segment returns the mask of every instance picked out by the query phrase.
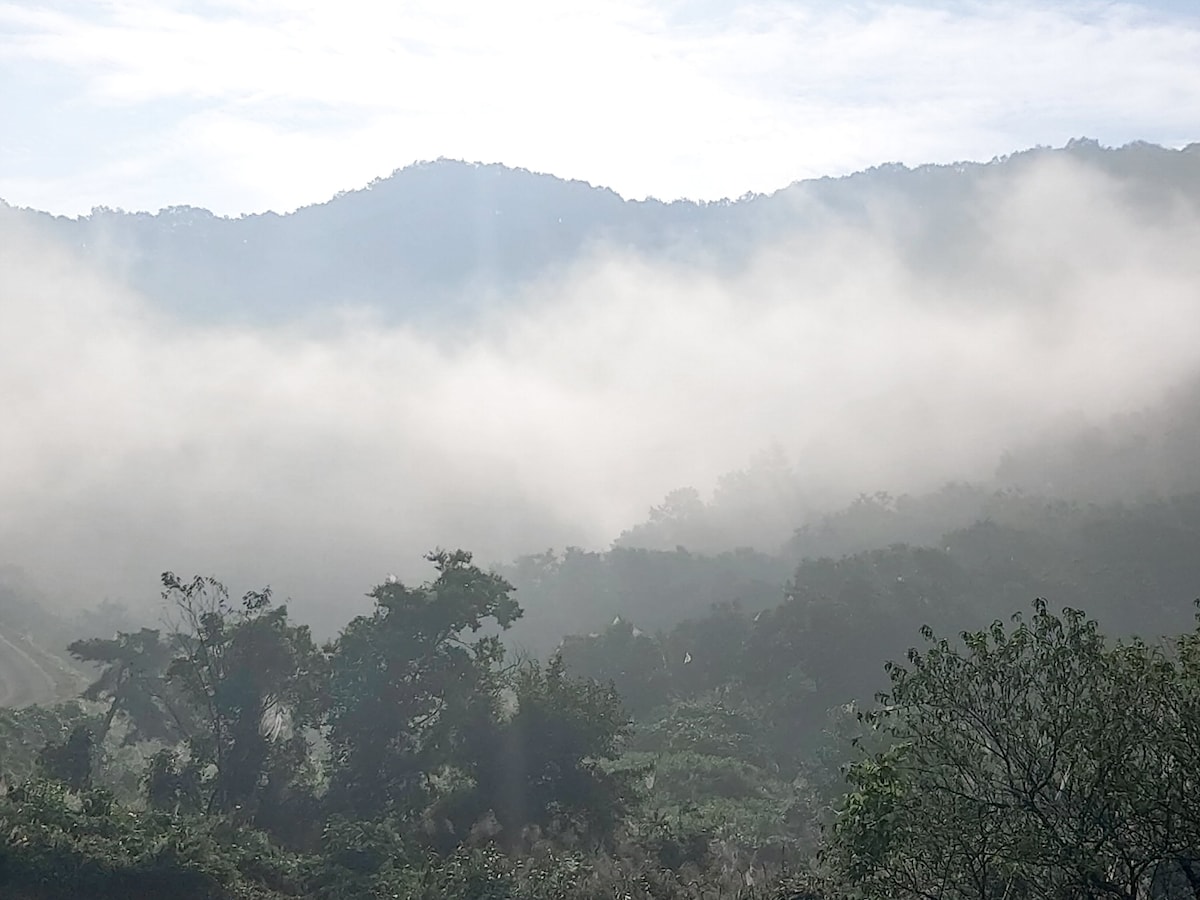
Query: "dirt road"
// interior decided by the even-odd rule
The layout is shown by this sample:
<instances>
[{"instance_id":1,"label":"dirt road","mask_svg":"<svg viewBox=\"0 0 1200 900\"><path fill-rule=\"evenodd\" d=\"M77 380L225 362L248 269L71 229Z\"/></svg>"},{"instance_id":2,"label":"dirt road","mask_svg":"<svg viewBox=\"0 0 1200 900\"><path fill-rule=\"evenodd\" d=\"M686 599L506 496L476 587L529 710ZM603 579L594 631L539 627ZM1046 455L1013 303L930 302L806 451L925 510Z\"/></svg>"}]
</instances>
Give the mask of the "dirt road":
<instances>
[{"instance_id":1,"label":"dirt road","mask_svg":"<svg viewBox=\"0 0 1200 900\"><path fill-rule=\"evenodd\" d=\"M0 630L0 707L20 707L35 704L51 703L70 695L70 683L72 679L64 666L55 665L51 656L30 644L26 638Z\"/></svg>"}]
</instances>

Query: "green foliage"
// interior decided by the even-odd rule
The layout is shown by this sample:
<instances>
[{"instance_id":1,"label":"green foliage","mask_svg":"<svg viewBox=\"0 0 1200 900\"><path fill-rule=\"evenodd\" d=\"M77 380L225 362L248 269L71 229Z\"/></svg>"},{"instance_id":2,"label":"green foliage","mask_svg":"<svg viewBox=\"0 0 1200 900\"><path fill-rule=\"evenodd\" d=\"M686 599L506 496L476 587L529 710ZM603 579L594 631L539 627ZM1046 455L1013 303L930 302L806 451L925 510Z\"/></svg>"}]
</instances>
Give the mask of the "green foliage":
<instances>
[{"instance_id":1,"label":"green foliage","mask_svg":"<svg viewBox=\"0 0 1200 900\"><path fill-rule=\"evenodd\" d=\"M630 623L617 618L603 633L566 637L558 653L574 674L600 682L609 682L626 701L630 710L635 716L644 714L669 700L671 683L667 660L660 640L644 634Z\"/></svg>"},{"instance_id":2,"label":"green foliage","mask_svg":"<svg viewBox=\"0 0 1200 900\"><path fill-rule=\"evenodd\" d=\"M1157 874L1170 870L1193 875L1195 849L1200 846L1200 788L1189 773L1197 772L1197 636L1183 638L1173 653L1138 641L1108 646L1095 622L1070 609L1057 618L1040 601L1029 623L1018 617L1011 631L998 622L986 631L964 633L962 650L927 630L928 649L909 653L909 666L889 665L892 686L871 718L893 745L854 764L847 775L852 788L837 823L831 856L842 875L869 897L1052 897L1109 895L1133 900L1147 896Z\"/></svg>"},{"instance_id":3,"label":"green foliage","mask_svg":"<svg viewBox=\"0 0 1200 900\"><path fill-rule=\"evenodd\" d=\"M462 849L444 858L415 859L378 853L377 845L367 844L378 857L378 866L366 869L359 866L359 857L334 852L325 856L330 861L314 882L321 900L359 900L363 898L405 898L409 900L442 900L446 898L471 898L475 900L565 900L589 896L581 891L589 871L585 858L576 854L554 854L538 858L517 859L491 846ZM352 859L352 866L334 861Z\"/></svg>"},{"instance_id":4,"label":"green foliage","mask_svg":"<svg viewBox=\"0 0 1200 900\"><path fill-rule=\"evenodd\" d=\"M668 708L660 718L641 727L632 745L638 749L661 753L695 753L743 761L764 768L772 764L761 739L766 725L762 719L762 711L729 689L681 701Z\"/></svg>"},{"instance_id":5,"label":"green foliage","mask_svg":"<svg viewBox=\"0 0 1200 900\"><path fill-rule=\"evenodd\" d=\"M569 548L561 553L549 552L520 558L500 572L517 587L526 616L511 631L512 642L548 656L566 634L602 632L617 618L633 621L648 632L666 631L689 618L702 618L711 607L736 601L752 614L778 603L794 564L792 560L745 548L711 555L690 552L681 547L662 551L617 546L605 553Z\"/></svg>"},{"instance_id":6,"label":"green foliage","mask_svg":"<svg viewBox=\"0 0 1200 900\"><path fill-rule=\"evenodd\" d=\"M334 816L325 825L321 837L319 857L310 862L309 885L316 894L328 900L351 900L355 898L408 896L403 889L412 885L412 867L421 861L393 821L370 822Z\"/></svg>"},{"instance_id":7,"label":"green foliage","mask_svg":"<svg viewBox=\"0 0 1200 900\"><path fill-rule=\"evenodd\" d=\"M332 754L331 804L335 809L352 810L358 815L374 818L387 812L410 814L423 809L434 794L433 782L443 767L461 762L463 732L469 723L492 716L500 693L497 672L505 651L496 635L467 640L466 633L478 633L489 621L504 629L522 614L511 594L512 588L504 579L473 566L469 552L439 552L427 556L438 572L437 580L412 590L397 581L379 585L370 593L377 604L372 615L353 619L331 647L328 730Z\"/></svg>"},{"instance_id":8,"label":"green foliage","mask_svg":"<svg viewBox=\"0 0 1200 900\"><path fill-rule=\"evenodd\" d=\"M473 773L479 809L492 812L506 840L512 843L530 825L559 834L566 832L593 841L608 841L632 804L634 774L605 767L618 757L628 733L628 722L617 691L588 679L569 678L558 655L545 666L529 663L518 669L512 687L514 712L475 734Z\"/></svg>"},{"instance_id":9,"label":"green foliage","mask_svg":"<svg viewBox=\"0 0 1200 900\"><path fill-rule=\"evenodd\" d=\"M910 622L922 616L942 631L1048 582L1070 597L1108 579L1117 584L1101 608L1120 610L1115 593L1152 580L1144 571L1114 578L1097 557L1127 555L1142 513L1158 523L1153 540L1172 542L1160 584L1185 583L1192 569L1177 561L1200 522L1200 503L1179 502L1124 517L1057 509L1032 531L986 521L947 536L937 549L900 546L799 565L779 606L749 614L736 600L650 636L620 618L600 633L567 639L549 662L508 663L499 635L522 615L506 578L480 570L463 551L430 554L437 578L413 589L392 580L371 591L376 606L323 648L262 590L235 602L215 579L164 577L164 595L177 615L166 637L150 629L72 644L74 656L99 668L84 698L99 712L90 718L81 706L0 712L0 752L10 776L43 775L0 797L1 894L18 898L156 896L167 883L182 897L336 900L364 897L647 898L910 898L1024 900L1165 900L1199 885L1200 629L1169 646L1106 642L1097 623L1038 604L1030 621L964 633L962 644L939 640L886 671L892 684L879 711L858 718L855 701L877 689L879 660L902 654ZM667 586L689 555L621 552L622 597ZM853 741L860 746L830 837L827 881L795 867L815 851ZM137 770L148 810L125 804L114 777L117 755ZM1170 599L1140 607L1156 623L1173 609ZM560 576L563 560L543 559L547 583Z\"/></svg>"},{"instance_id":10,"label":"green foliage","mask_svg":"<svg viewBox=\"0 0 1200 900\"><path fill-rule=\"evenodd\" d=\"M481 900L557 900L579 895L589 871L583 857L575 855L557 855L548 859L515 860L492 847L460 851L421 879L420 892L414 896L423 900L437 900L448 897L469 897Z\"/></svg>"},{"instance_id":11,"label":"green foliage","mask_svg":"<svg viewBox=\"0 0 1200 900\"><path fill-rule=\"evenodd\" d=\"M20 709L0 709L0 763L7 778L20 781L33 776L37 770L37 758L41 749L49 745L65 743L76 728L83 726L93 729L98 728L99 722L88 714L80 703L73 701L50 707L33 706Z\"/></svg>"},{"instance_id":12,"label":"green foliage","mask_svg":"<svg viewBox=\"0 0 1200 900\"><path fill-rule=\"evenodd\" d=\"M17 900L60 900L67 897L94 900L176 897L186 900L440 900L454 898L521 900L590 900L613 897L635 900L782 900L800 895L775 891L776 874L734 857L712 858L704 841L676 830L657 828L642 846L622 845L618 855L589 854L540 842L518 857L491 845L465 846L443 857L418 852L392 824L333 820L324 830L319 853L304 858L275 850L262 834L239 827L218 816L176 817L129 811L100 790L71 795L60 783L28 782L0 797L0 895Z\"/></svg>"},{"instance_id":13,"label":"green foliage","mask_svg":"<svg viewBox=\"0 0 1200 900\"><path fill-rule=\"evenodd\" d=\"M64 741L47 743L39 752L37 759L38 769L48 778L59 781L75 792L82 791L91 786L96 753L96 741L89 727L85 725L77 725Z\"/></svg>"},{"instance_id":14,"label":"green foliage","mask_svg":"<svg viewBox=\"0 0 1200 900\"><path fill-rule=\"evenodd\" d=\"M716 606L707 617L683 621L657 635L642 634L627 620L592 634L566 638L561 649L570 671L616 684L643 731L662 718L663 710L719 692L756 711L755 743L788 781L801 774L824 795L832 785L829 774L839 761L824 735L831 711L868 698L887 685L881 662L904 657L913 622L925 621L944 634L977 627L1041 595L1054 597L1057 604L1087 604L1113 634L1169 633L1187 626L1188 605L1200 580L1200 557L1190 550L1200 541L1200 495L1187 495L1125 507L1084 507L1040 498L954 486L919 500L881 496L860 499L837 527L852 530L862 516L898 520L892 536L900 537L916 521L933 530L937 523L982 519L941 537L932 548L896 544L839 558L807 559L797 566L778 606L751 614L732 603ZM660 581L648 574L643 582L648 618L660 615L652 597ZM606 584L616 563L597 554L592 566ZM679 553L675 563L701 566L701 558ZM640 584L631 577L626 590L634 596ZM552 565L547 582L562 577Z\"/></svg>"},{"instance_id":15,"label":"green foliage","mask_svg":"<svg viewBox=\"0 0 1200 900\"><path fill-rule=\"evenodd\" d=\"M290 625L286 606L272 607L269 590L247 593L238 607L231 606L226 588L214 579L197 577L187 583L170 573L163 574L164 598L175 608L179 621L171 637L176 653L167 670L167 677L190 702L199 727L187 738L187 764L177 772L165 757L156 758L158 780L148 783L153 796L179 802L198 784L206 794L205 809L210 812L235 813L246 822L280 814L279 806L306 792L308 751L303 734L306 728L320 724L325 706L325 659L306 626Z\"/></svg>"},{"instance_id":16,"label":"green foliage","mask_svg":"<svg viewBox=\"0 0 1200 900\"><path fill-rule=\"evenodd\" d=\"M108 794L100 789L71 796L62 784L32 780L10 790L0 801L0 886L5 896L50 900L71 897L117 900L139 897L169 897L193 900L273 897L276 893L260 881L256 889L244 881L241 868L253 868L252 851L255 841L224 833L220 822L137 816L116 807Z\"/></svg>"},{"instance_id":17,"label":"green foliage","mask_svg":"<svg viewBox=\"0 0 1200 900\"><path fill-rule=\"evenodd\" d=\"M628 754L626 764L650 770L654 776L645 778L650 787L647 805L654 811L650 821L669 822L687 834L699 834L751 852L760 848L784 845L809 851L813 849L812 821L802 792L793 784L757 767L731 758L688 752L652 755L642 753Z\"/></svg>"},{"instance_id":18,"label":"green foliage","mask_svg":"<svg viewBox=\"0 0 1200 900\"><path fill-rule=\"evenodd\" d=\"M144 781L146 801L152 809L178 814L182 813L199 814L204 810L204 776L199 766L190 760L181 761L179 754L173 749L163 748L152 756L147 766Z\"/></svg>"},{"instance_id":19,"label":"green foliage","mask_svg":"<svg viewBox=\"0 0 1200 900\"><path fill-rule=\"evenodd\" d=\"M626 754L623 763L648 770L646 806L656 818L751 852L766 848L785 848L794 855L807 854L815 850L821 798L808 773L782 771L771 751L768 739L775 726L764 717L764 711L736 689L729 688L671 705L660 718L639 728L630 744L636 751Z\"/></svg>"},{"instance_id":20,"label":"green foliage","mask_svg":"<svg viewBox=\"0 0 1200 900\"><path fill-rule=\"evenodd\" d=\"M173 658L172 646L162 639L159 630L144 628L134 633L119 632L113 639L96 638L72 642L67 649L76 660L100 666L100 674L82 694L86 700L108 702L108 709L96 742L102 744L118 714L127 719L130 726L123 737L126 743L150 740L174 742L187 736L189 722L183 721L189 712L183 700L166 678L167 669Z\"/></svg>"}]
</instances>

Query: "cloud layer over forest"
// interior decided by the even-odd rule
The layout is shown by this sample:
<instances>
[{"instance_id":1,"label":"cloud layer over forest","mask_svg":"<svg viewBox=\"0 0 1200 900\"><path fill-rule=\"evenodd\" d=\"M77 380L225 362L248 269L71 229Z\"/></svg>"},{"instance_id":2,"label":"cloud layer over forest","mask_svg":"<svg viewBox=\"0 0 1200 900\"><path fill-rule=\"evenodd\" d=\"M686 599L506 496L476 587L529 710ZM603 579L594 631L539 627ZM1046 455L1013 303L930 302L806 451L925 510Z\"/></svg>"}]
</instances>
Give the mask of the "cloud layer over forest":
<instances>
[{"instance_id":1,"label":"cloud layer over forest","mask_svg":"<svg viewBox=\"0 0 1200 900\"><path fill-rule=\"evenodd\" d=\"M862 490L911 490L992 472L1001 452L1072 415L1094 420L1151 403L1199 369L1200 217L1184 201L1151 214L1106 177L1063 159L1048 159L988 191L968 215L981 238L957 267L902 251L904 209L880 207L877 226L842 224L801 240L781 237L732 273L667 263L624 252L596 251L473 327L430 334L353 315L323 326L235 327L183 324L0 214L0 396L9 426L0 463L0 562L21 566L49 592L81 602L153 598L158 571L213 573L239 590L270 582L305 615L334 604L339 621L387 571L421 578L420 553L437 545L467 547L488 561L565 544L604 546L673 488L691 484L703 491L768 447L779 446L795 464L815 503L835 503Z\"/></svg>"}]
</instances>

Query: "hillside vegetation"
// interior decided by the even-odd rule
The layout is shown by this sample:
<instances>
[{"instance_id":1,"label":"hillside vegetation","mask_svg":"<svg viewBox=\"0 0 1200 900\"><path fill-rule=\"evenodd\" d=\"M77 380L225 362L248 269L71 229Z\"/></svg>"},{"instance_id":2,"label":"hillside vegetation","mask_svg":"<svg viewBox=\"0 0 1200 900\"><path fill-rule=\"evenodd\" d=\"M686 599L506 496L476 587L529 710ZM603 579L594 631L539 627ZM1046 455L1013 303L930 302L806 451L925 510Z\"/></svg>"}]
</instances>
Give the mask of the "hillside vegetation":
<instances>
[{"instance_id":1,"label":"hillside vegetation","mask_svg":"<svg viewBox=\"0 0 1200 900\"><path fill-rule=\"evenodd\" d=\"M372 590L375 607L322 646L263 590L234 601L217 580L163 575L171 626L79 640L69 650L95 673L81 700L8 712L1 732L8 785L0 810L7 834L0 876L19 897L150 896L163 889L187 897L510 897L923 896L938 879L952 879L943 894L978 898L994 889L1046 898L1096 887L1131 898L1174 896L1197 877L1191 779L1195 719L1196 637L1189 623L1200 574L1193 550L1200 538L1200 494L1136 503L1089 506L1019 497L992 497L1005 522L982 520L947 533L933 546L903 544L802 561L773 600L728 580L707 612L655 603L729 567L721 558L630 550L542 558L535 602L585 591L596 617L620 609L604 628L565 637L542 661L507 653L499 637L539 615L502 576L481 570L462 552L431 555L435 578L416 588L391 580ZM639 606L613 604L612 583L641 598ZM749 570L774 558L733 555ZM1031 616L1002 624L1038 597Z\"/></svg>"}]
</instances>

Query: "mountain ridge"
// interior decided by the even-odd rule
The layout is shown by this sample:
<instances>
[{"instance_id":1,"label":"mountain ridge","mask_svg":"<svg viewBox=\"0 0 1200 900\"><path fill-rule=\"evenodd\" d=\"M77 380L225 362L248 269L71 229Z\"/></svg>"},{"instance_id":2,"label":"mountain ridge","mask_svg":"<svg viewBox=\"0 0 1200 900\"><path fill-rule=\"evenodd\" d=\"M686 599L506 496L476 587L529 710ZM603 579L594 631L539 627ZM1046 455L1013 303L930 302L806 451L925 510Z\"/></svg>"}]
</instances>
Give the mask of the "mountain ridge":
<instances>
[{"instance_id":1,"label":"mountain ridge","mask_svg":"<svg viewBox=\"0 0 1200 900\"><path fill-rule=\"evenodd\" d=\"M405 167L368 185L284 214L268 212L229 218L192 206L171 206L152 214L97 207L89 215L70 218L0 203L0 217L53 239L176 315L189 320L273 324L348 307L369 307L392 321L431 323L461 320L590 255L614 251L719 269L741 265L766 244L840 224L862 225L883 212L904 219L899 231L914 253L942 253L970 237L970 196L985 182L1017 174L1039 161L1069 158L1121 181L1152 207L1181 195L1200 208L1200 143L1174 150L1140 142L1109 149L1090 139L1076 139L1059 149L1038 147L980 163L928 164L912 168L893 162L848 175L798 181L775 192L713 202L624 199L611 189L499 164L478 164L444 159ZM910 206L898 214L885 208L903 202Z\"/></svg>"}]
</instances>

